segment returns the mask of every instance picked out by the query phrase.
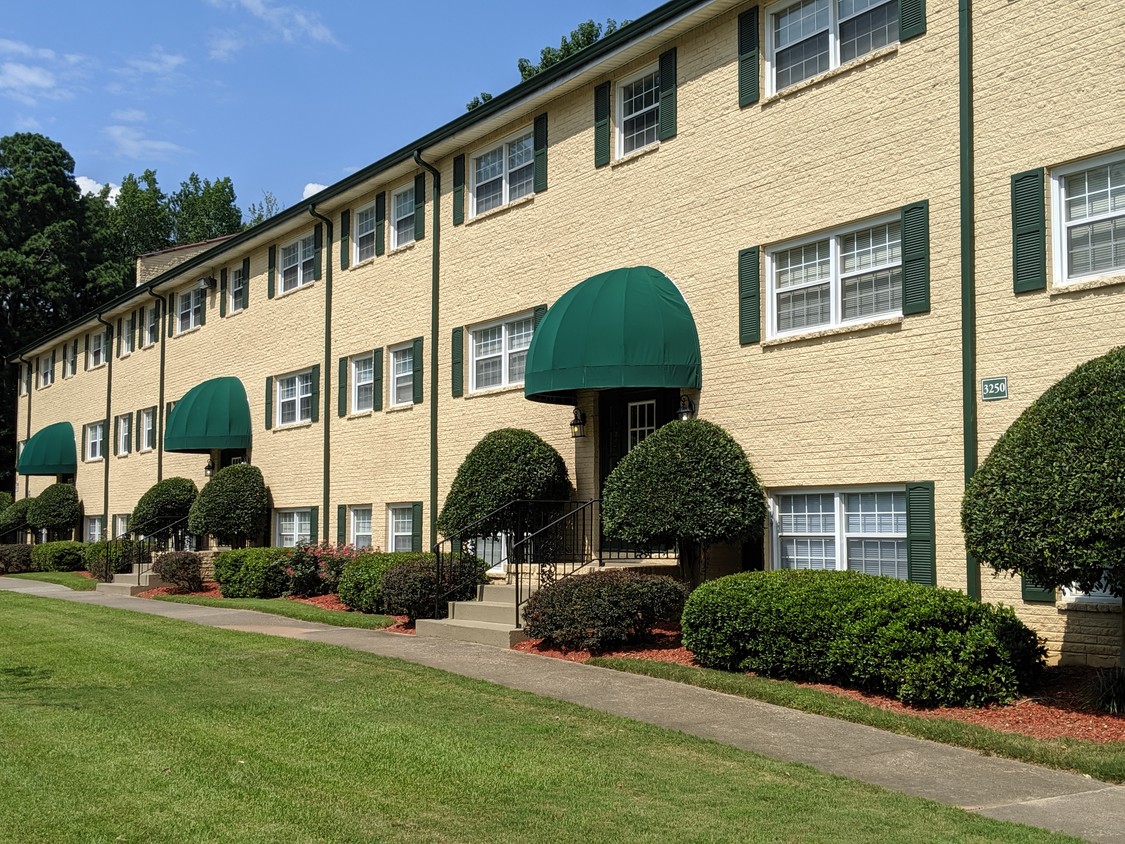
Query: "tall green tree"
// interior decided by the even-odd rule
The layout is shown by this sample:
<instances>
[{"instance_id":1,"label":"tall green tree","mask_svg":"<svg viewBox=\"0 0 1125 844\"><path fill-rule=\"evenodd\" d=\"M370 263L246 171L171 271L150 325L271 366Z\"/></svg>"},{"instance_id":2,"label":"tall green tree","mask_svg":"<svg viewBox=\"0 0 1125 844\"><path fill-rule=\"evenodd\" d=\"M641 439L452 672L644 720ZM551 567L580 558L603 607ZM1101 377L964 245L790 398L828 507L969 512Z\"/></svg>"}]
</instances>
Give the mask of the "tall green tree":
<instances>
[{"instance_id":1,"label":"tall green tree","mask_svg":"<svg viewBox=\"0 0 1125 844\"><path fill-rule=\"evenodd\" d=\"M604 26L591 19L582 23L567 36L562 37L558 48L547 46L541 50L539 64L533 64L528 58L520 58L517 63L522 81L526 81L542 71L595 43L603 37L611 34L620 28L628 25L631 21L624 21L619 25L613 18L608 18Z\"/></svg>"},{"instance_id":2,"label":"tall green tree","mask_svg":"<svg viewBox=\"0 0 1125 844\"><path fill-rule=\"evenodd\" d=\"M236 202L236 196L232 180L228 176L213 181L202 179L193 171L176 192L169 197L168 206L172 221L172 239L175 245L194 243L238 232L242 227L242 213Z\"/></svg>"},{"instance_id":3,"label":"tall green tree","mask_svg":"<svg viewBox=\"0 0 1125 844\"><path fill-rule=\"evenodd\" d=\"M161 250L172 246L173 220L167 197L159 186L156 173L153 169L146 169L139 178L131 172L124 177L110 215L112 233L118 253L126 260L131 261L138 255Z\"/></svg>"},{"instance_id":4,"label":"tall green tree","mask_svg":"<svg viewBox=\"0 0 1125 844\"><path fill-rule=\"evenodd\" d=\"M261 223L282 211L284 207L272 192L263 190L263 200L259 203L250 203L244 228L250 228Z\"/></svg>"}]
</instances>

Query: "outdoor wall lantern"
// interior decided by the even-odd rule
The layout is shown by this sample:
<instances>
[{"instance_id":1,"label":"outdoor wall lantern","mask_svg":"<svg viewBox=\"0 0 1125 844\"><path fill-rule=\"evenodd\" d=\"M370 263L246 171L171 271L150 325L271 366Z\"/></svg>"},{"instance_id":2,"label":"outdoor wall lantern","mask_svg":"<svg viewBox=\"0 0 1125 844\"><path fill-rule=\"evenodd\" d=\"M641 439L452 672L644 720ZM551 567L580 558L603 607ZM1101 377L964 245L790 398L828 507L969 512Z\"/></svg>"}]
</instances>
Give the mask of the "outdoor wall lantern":
<instances>
[{"instance_id":1,"label":"outdoor wall lantern","mask_svg":"<svg viewBox=\"0 0 1125 844\"><path fill-rule=\"evenodd\" d=\"M215 278L210 276L207 276L199 279L196 285L196 289L203 290L213 290L217 286L217 282Z\"/></svg>"},{"instance_id":2,"label":"outdoor wall lantern","mask_svg":"<svg viewBox=\"0 0 1125 844\"><path fill-rule=\"evenodd\" d=\"M691 399L688 395L681 395L679 405L676 414L677 418L681 421L687 421L695 416L695 407Z\"/></svg>"},{"instance_id":3,"label":"outdoor wall lantern","mask_svg":"<svg viewBox=\"0 0 1125 844\"><path fill-rule=\"evenodd\" d=\"M570 423L570 429L571 437L576 439L585 437L586 416L579 408L575 407L573 417Z\"/></svg>"},{"instance_id":4,"label":"outdoor wall lantern","mask_svg":"<svg viewBox=\"0 0 1125 844\"><path fill-rule=\"evenodd\" d=\"M214 470L214 464L213 460L209 460L204 469L205 476L209 478L213 476Z\"/></svg>"}]
</instances>

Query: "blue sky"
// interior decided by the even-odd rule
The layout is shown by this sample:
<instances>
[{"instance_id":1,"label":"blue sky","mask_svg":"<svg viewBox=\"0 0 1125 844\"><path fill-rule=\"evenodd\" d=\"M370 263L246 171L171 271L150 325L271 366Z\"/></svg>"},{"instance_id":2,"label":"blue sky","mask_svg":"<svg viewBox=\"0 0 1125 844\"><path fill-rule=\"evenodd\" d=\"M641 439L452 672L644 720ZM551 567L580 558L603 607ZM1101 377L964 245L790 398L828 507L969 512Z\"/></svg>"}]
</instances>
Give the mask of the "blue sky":
<instances>
[{"instance_id":1,"label":"blue sky","mask_svg":"<svg viewBox=\"0 0 1125 844\"><path fill-rule=\"evenodd\" d=\"M569 0L565 2L423 2L276 0L41 0L37 3L8 3L0 20L0 136L22 131L40 132L60 142L76 160L76 175L83 187L119 183L125 174L155 168L162 188L170 193L193 171L208 179L231 176L243 209L271 190L286 208L321 185L331 184L463 113L466 102L482 90L497 94L519 83L516 61L521 55L537 62L540 49L587 19L635 19L659 5L659 0Z\"/></svg>"}]
</instances>

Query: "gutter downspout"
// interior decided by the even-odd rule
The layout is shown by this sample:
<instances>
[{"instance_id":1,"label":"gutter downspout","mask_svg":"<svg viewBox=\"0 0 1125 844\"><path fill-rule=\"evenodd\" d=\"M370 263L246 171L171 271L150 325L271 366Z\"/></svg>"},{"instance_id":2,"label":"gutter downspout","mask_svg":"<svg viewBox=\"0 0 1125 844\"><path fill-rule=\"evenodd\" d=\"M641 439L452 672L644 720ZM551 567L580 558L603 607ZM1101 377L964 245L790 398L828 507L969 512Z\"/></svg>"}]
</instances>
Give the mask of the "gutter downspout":
<instances>
[{"instance_id":1,"label":"gutter downspout","mask_svg":"<svg viewBox=\"0 0 1125 844\"><path fill-rule=\"evenodd\" d=\"M154 424L156 439L157 467L157 482L162 481L163 453L163 423L165 396L166 337L167 333L165 322L161 322L159 326L160 341L160 357L158 391L158 403L155 414ZM147 293L159 302L166 320L170 318L167 305L169 299L156 293L150 288Z\"/></svg>"},{"instance_id":2,"label":"gutter downspout","mask_svg":"<svg viewBox=\"0 0 1125 844\"><path fill-rule=\"evenodd\" d=\"M438 354L440 271L440 204L441 172L421 158L421 150L417 148L412 155L416 163L431 173L433 180L432 194L434 207L433 217L432 275L431 298L431 323L430 434L430 495L429 518L429 547L436 545L436 505L438 494L438 436L437 432L438 416Z\"/></svg>"},{"instance_id":3,"label":"gutter downspout","mask_svg":"<svg viewBox=\"0 0 1125 844\"><path fill-rule=\"evenodd\" d=\"M332 268L332 256L333 228L332 221L319 213L314 205L310 205L308 210L311 216L322 221L325 225L324 254L325 301L323 381L323 402L322 417L324 421L323 429L322 478L322 500L320 526L323 542L329 542L328 522L329 520L331 468L330 456L331 400L331 355L332 333L331 327L333 283Z\"/></svg>"},{"instance_id":4,"label":"gutter downspout","mask_svg":"<svg viewBox=\"0 0 1125 844\"><path fill-rule=\"evenodd\" d=\"M31 419L32 397L33 393L30 376L28 380L27 403L27 411L25 441L29 440L31 436ZM21 353L17 359L24 365L28 367L29 377L31 364ZM29 497L29 476L25 476L25 481L24 498ZM20 382L23 378L22 369L17 376ZM17 457L16 473L18 476L18 459ZM17 384L17 398L19 388Z\"/></svg>"},{"instance_id":5,"label":"gutter downspout","mask_svg":"<svg viewBox=\"0 0 1125 844\"><path fill-rule=\"evenodd\" d=\"M975 196L972 37L972 0L959 0L959 113L961 300L962 400L964 481L967 485L975 473L978 462L978 444L976 386L977 376L976 359L975 260ZM972 554L966 554L967 594L978 601L981 597L980 566Z\"/></svg>"},{"instance_id":6,"label":"gutter downspout","mask_svg":"<svg viewBox=\"0 0 1125 844\"><path fill-rule=\"evenodd\" d=\"M107 327L107 335L108 341L106 345L107 373L105 420L103 434L103 515L103 538L110 535L108 522L109 518L110 465L110 457L116 444L112 440L112 429L110 425L110 420L112 416L112 383L115 336L114 326L102 318L102 313L97 313L96 320Z\"/></svg>"}]
</instances>

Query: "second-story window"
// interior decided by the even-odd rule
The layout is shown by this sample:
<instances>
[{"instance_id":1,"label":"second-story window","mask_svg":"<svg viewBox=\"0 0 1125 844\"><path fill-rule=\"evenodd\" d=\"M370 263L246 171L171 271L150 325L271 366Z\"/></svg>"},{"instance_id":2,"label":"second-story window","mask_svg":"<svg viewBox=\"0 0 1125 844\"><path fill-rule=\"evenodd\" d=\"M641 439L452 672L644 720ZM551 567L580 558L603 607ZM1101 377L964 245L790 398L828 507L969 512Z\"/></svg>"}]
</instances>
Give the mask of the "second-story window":
<instances>
[{"instance_id":1,"label":"second-story window","mask_svg":"<svg viewBox=\"0 0 1125 844\"><path fill-rule=\"evenodd\" d=\"M473 158L473 214L480 214L520 198L533 192L534 186L534 133L529 131L498 145Z\"/></svg>"},{"instance_id":2,"label":"second-story window","mask_svg":"<svg viewBox=\"0 0 1125 844\"><path fill-rule=\"evenodd\" d=\"M156 343L159 338L160 334L159 313L158 306L155 302L145 310L145 345L150 346Z\"/></svg>"},{"instance_id":3,"label":"second-story window","mask_svg":"<svg viewBox=\"0 0 1125 844\"><path fill-rule=\"evenodd\" d=\"M372 204L358 210L355 217L355 231L354 235L356 255L355 259L357 263L373 258L375 254L376 228L377 224L375 204Z\"/></svg>"},{"instance_id":4,"label":"second-story window","mask_svg":"<svg viewBox=\"0 0 1125 844\"><path fill-rule=\"evenodd\" d=\"M281 254L281 287L282 293L289 292L313 281L314 277L315 249L315 243L313 234L282 247Z\"/></svg>"},{"instance_id":5,"label":"second-story window","mask_svg":"<svg viewBox=\"0 0 1125 844\"><path fill-rule=\"evenodd\" d=\"M182 333L199 326L203 324L206 301L206 290L192 288L179 294L178 299L178 331Z\"/></svg>"},{"instance_id":6,"label":"second-story window","mask_svg":"<svg viewBox=\"0 0 1125 844\"><path fill-rule=\"evenodd\" d=\"M97 331L89 335L88 360L88 368L93 368L101 366L105 363L105 343L106 337L104 331Z\"/></svg>"},{"instance_id":7,"label":"second-story window","mask_svg":"<svg viewBox=\"0 0 1125 844\"><path fill-rule=\"evenodd\" d=\"M618 117L619 135L618 155L623 156L655 143L659 136L660 73L658 67L651 67L639 74L624 81L618 88L620 108Z\"/></svg>"},{"instance_id":8,"label":"second-story window","mask_svg":"<svg viewBox=\"0 0 1125 844\"><path fill-rule=\"evenodd\" d=\"M415 241L415 196L414 187L411 186L392 195L392 223L391 227L392 239L392 248L399 248Z\"/></svg>"}]
</instances>

